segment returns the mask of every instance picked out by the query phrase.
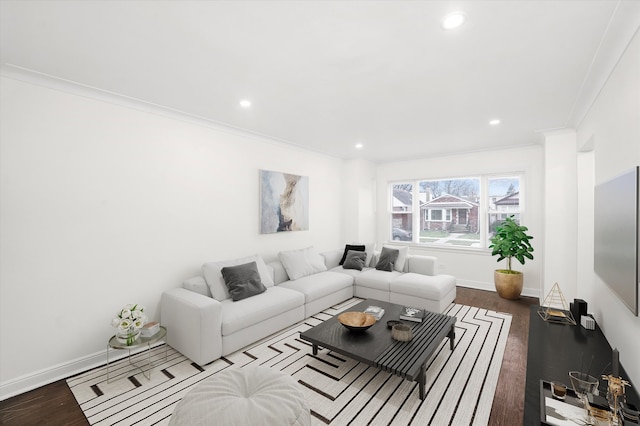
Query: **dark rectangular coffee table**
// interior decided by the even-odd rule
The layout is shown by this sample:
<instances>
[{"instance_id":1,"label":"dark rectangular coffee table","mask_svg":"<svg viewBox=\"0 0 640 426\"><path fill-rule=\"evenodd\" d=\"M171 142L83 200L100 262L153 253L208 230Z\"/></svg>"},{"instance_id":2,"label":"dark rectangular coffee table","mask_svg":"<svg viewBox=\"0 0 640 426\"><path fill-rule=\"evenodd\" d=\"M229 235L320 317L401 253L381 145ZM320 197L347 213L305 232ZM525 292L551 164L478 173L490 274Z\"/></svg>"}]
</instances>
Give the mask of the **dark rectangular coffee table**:
<instances>
[{"instance_id":1,"label":"dark rectangular coffee table","mask_svg":"<svg viewBox=\"0 0 640 426\"><path fill-rule=\"evenodd\" d=\"M455 328L456 317L431 312L427 312L426 318L420 323L406 321L402 322L412 327L413 339L408 342L398 342L391 337L391 329L387 328L387 320L398 320L403 306L368 298L347 310L363 312L370 305L382 307L385 311L384 316L370 328L363 332L350 331L339 323L336 316L300 334L300 338L311 343L313 348L313 354L317 355L318 347L322 347L399 376L411 381L418 381L421 400L425 398L426 363L443 339L450 338L450 349L454 350Z\"/></svg>"}]
</instances>

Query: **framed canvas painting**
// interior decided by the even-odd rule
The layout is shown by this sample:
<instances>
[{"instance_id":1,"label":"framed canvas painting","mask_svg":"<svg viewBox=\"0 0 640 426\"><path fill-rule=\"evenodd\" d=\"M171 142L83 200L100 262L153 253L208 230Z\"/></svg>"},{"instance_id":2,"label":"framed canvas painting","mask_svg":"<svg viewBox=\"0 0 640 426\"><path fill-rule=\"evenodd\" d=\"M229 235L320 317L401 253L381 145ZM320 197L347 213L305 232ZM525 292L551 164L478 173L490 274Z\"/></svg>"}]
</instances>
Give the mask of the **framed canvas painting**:
<instances>
[{"instance_id":1,"label":"framed canvas painting","mask_svg":"<svg viewBox=\"0 0 640 426\"><path fill-rule=\"evenodd\" d=\"M309 223L308 207L309 203L309 190L308 177L274 171L260 170L260 233L265 234L281 232L309 230Z\"/></svg>"}]
</instances>

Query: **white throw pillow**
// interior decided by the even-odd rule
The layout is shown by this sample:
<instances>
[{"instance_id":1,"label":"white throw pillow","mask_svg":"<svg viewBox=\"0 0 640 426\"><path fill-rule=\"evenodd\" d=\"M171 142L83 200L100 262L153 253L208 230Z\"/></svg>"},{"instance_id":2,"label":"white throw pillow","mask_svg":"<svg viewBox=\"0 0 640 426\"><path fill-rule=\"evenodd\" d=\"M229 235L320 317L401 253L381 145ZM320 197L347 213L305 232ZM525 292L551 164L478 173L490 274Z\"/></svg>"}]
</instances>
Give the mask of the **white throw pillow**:
<instances>
[{"instance_id":1,"label":"white throw pillow","mask_svg":"<svg viewBox=\"0 0 640 426\"><path fill-rule=\"evenodd\" d=\"M314 247L309 247L307 248L280 252L278 256L289 277L290 280L293 280L327 270L323 258Z\"/></svg>"},{"instance_id":2,"label":"white throw pillow","mask_svg":"<svg viewBox=\"0 0 640 426\"><path fill-rule=\"evenodd\" d=\"M254 255L248 257L223 261L218 261L205 263L202 267L202 271L208 286L214 299L220 301L231 298L231 296L225 283L221 271L223 267L236 266L255 261L262 282L265 287L270 287L275 284L268 269L263 259L258 255Z\"/></svg>"},{"instance_id":3,"label":"white throw pillow","mask_svg":"<svg viewBox=\"0 0 640 426\"><path fill-rule=\"evenodd\" d=\"M367 256L364 267L374 266L376 265L371 265L374 254L375 248L375 244L373 243L369 243L365 244L365 251L367 254Z\"/></svg>"},{"instance_id":4,"label":"white throw pillow","mask_svg":"<svg viewBox=\"0 0 640 426\"><path fill-rule=\"evenodd\" d=\"M383 247L387 247L390 249L397 249L399 252L398 258L397 258L394 269L399 272L404 272L404 269L408 255L408 251L409 247L405 246L404 247L400 246L395 246L383 245Z\"/></svg>"}]
</instances>

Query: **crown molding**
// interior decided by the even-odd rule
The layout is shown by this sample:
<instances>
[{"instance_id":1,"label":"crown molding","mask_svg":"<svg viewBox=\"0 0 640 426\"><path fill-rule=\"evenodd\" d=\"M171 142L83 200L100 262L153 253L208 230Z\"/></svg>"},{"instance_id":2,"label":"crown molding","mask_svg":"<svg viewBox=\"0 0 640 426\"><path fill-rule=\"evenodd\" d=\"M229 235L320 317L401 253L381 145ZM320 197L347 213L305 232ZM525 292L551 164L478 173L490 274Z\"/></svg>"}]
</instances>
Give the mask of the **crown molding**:
<instances>
[{"instance_id":1,"label":"crown molding","mask_svg":"<svg viewBox=\"0 0 640 426\"><path fill-rule=\"evenodd\" d=\"M613 73L617 65L626 52L629 46L640 29L640 2L619 0L613 13L590 65L566 124L569 127L578 128L596 101L604 87Z\"/></svg>"}]
</instances>

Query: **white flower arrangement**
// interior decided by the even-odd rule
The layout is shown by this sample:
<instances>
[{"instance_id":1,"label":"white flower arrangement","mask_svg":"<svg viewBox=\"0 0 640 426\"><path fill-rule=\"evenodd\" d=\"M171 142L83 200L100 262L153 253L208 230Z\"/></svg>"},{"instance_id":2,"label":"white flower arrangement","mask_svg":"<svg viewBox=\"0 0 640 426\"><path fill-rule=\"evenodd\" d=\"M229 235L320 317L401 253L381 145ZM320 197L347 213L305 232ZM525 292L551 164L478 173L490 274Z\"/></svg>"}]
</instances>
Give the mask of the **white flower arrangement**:
<instances>
[{"instance_id":1,"label":"white flower arrangement","mask_svg":"<svg viewBox=\"0 0 640 426\"><path fill-rule=\"evenodd\" d=\"M148 318L144 312L145 308L143 305L137 304L126 304L123 308L113 319L111 322L112 326L123 332L128 331L136 331L143 327Z\"/></svg>"}]
</instances>

